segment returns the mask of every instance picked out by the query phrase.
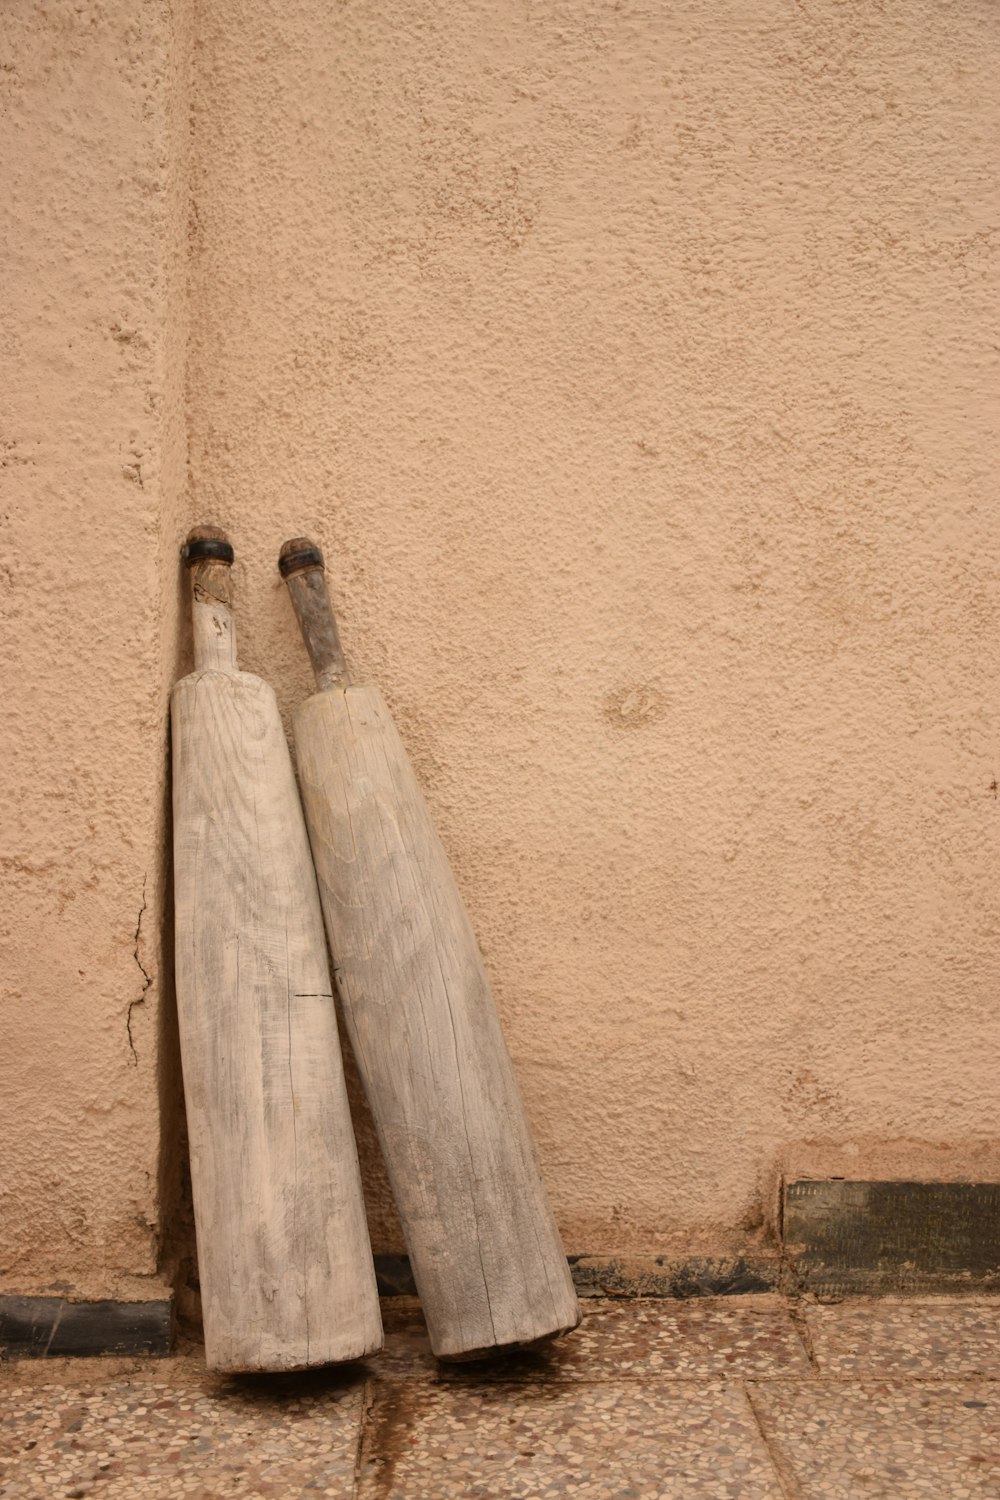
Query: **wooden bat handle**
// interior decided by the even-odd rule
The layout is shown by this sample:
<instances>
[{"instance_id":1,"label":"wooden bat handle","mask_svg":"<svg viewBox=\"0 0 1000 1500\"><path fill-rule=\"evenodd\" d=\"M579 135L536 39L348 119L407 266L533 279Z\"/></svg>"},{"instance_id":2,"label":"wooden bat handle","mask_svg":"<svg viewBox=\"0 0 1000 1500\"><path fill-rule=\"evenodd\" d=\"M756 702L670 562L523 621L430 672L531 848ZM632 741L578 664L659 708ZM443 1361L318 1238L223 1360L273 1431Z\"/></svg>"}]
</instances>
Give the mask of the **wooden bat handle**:
<instances>
[{"instance_id":1,"label":"wooden bat handle","mask_svg":"<svg viewBox=\"0 0 1000 1500\"><path fill-rule=\"evenodd\" d=\"M214 670L229 674L237 673L234 623L231 605L231 567L234 555L226 534L216 526L202 525L192 529L182 550L182 556L190 574L192 589L192 617L196 671Z\"/></svg>"},{"instance_id":2,"label":"wooden bat handle","mask_svg":"<svg viewBox=\"0 0 1000 1500\"><path fill-rule=\"evenodd\" d=\"M318 688L322 691L347 687L350 680L326 584L323 555L319 547L308 538L298 537L285 542L279 555L279 569L288 587L301 632L311 660Z\"/></svg>"}]
</instances>

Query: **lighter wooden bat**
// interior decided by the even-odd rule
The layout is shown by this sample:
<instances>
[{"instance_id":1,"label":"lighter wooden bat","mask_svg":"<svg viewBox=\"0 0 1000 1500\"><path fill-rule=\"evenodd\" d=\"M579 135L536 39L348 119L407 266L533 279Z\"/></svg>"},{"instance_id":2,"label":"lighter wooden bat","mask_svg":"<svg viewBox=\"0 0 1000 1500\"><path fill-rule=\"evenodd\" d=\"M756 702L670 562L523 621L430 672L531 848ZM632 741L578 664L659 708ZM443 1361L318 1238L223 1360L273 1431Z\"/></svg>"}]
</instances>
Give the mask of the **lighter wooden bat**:
<instances>
[{"instance_id":1,"label":"lighter wooden bat","mask_svg":"<svg viewBox=\"0 0 1000 1500\"><path fill-rule=\"evenodd\" d=\"M185 551L192 585L195 671L177 683L171 697L177 997L207 1363L218 1370L284 1370L359 1358L382 1347L381 1322L316 883L288 750L273 692L261 679L237 670L230 593L231 548L219 530L203 526L191 533Z\"/></svg>"},{"instance_id":2,"label":"lighter wooden bat","mask_svg":"<svg viewBox=\"0 0 1000 1500\"><path fill-rule=\"evenodd\" d=\"M434 1352L441 1358L467 1358L567 1331L580 1321L577 1297L537 1165L529 1128L474 934L412 768L381 694L373 687L350 687L326 588L321 552L305 538L286 543L279 558L320 688L293 717L299 779L344 1016L385 1158Z\"/></svg>"}]
</instances>

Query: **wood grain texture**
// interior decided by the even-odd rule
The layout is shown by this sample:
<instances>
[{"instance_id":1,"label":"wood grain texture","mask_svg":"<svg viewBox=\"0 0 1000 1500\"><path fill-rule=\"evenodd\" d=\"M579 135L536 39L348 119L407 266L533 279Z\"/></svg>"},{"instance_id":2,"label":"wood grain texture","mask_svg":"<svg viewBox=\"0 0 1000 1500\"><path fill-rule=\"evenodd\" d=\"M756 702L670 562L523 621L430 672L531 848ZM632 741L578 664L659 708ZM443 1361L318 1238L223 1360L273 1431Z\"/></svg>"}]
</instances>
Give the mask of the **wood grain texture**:
<instances>
[{"instance_id":1,"label":"wood grain texture","mask_svg":"<svg viewBox=\"0 0 1000 1500\"><path fill-rule=\"evenodd\" d=\"M466 1357L571 1329L580 1320L577 1298L537 1164L526 1117L474 934L415 776L384 701L377 689L363 687L317 693L303 704L294 720L300 783L344 1013L383 1150L434 1352L442 1358Z\"/></svg>"},{"instance_id":2,"label":"wood grain texture","mask_svg":"<svg viewBox=\"0 0 1000 1500\"><path fill-rule=\"evenodd\" d=\"M207 1361L219 1370L282 1370L357 1358L381 1348L381 1324L354 1140L347 1101L322 920L301 808L275 699L269 687L254 676L225 669L226 640L199 611L219 608L195 598L196 636L223 669L198 671L176 684L172 699L176 979Z\"/></svg>"}]
</instances>

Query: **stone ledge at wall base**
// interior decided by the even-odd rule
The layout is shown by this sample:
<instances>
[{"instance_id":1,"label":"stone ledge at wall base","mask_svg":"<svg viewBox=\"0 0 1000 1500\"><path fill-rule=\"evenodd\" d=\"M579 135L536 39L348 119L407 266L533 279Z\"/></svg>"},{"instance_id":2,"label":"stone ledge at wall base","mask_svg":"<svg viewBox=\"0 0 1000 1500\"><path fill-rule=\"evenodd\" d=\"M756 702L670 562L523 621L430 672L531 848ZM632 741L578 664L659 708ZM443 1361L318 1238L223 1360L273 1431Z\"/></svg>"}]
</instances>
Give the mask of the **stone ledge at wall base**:
<instances>
[{"instance_id":1,"label":"stone ledge at wall base","mask_svg":"<svg viewBox=\"0 0 1000 1500\"><path fill-rule=\"evenodd\" d=\"M170 1351L173 1322L172 1299L133 1301L96 1300L74 1301L58 1296L0 1295L0 1358L81 1357L104 1355L165 1355Z\"/></svg>"},{"instance_id":2,"label":"stone ledge at wall base","mask_svg":"<svg viewBox=\"0 0 1000 1500\"><path fill-rule=\"evenodd\" d=\"M783 1292L827 1298L863 1295L943 1294L1000 1292L1000 1182L819 1179L785 1180L782 1193Z\"/></svg>"},{"instance_id":3,"label":"stone ledge at wall base","mask_svg":"<svg viewBox=\"0 0 1000 1500\"><path fill-rule=\"evenodd\" d=\"M771 1255L674 1257L625 1255L615 1258L579 1255L569 1257L574 1282L579 1297L687 1299L707 1297L747 1295L777 1290L780 1281L781 1259L775 1250Z\"/></svg>"},{"instance_id":4,"label":"stone ledge at wall base","mask_svg":"<svg viewBox=\"0 0 1000 1500\"><path fill-rule=\"evenodd\" d=\"M582 1297L698 1298L780 1291L787 1295L810 1294L819 1297L976 1293L1000 1292L1000 1182L902 1180L861 1180L833 1177L785 1179L781 1187L781 1244L718 1257L637 1254L568 1256L578 1294ZM375 1256L381 1296L415 1294L406 1256Z\"/></svg>"},{"instance_id":5,"label":"stone ledge at wall base","mask_svg":"<svg viewBox=\"0 0 1000 1500\"><path fill-rule=\"evenodd\" d=\"M579 1297L680 1299L748 1294L773 1291L780 1285L781 1258L776 1250L769 1256L678 1257L646 1255L570 1255L568 1259L577 1293ZM414 1296L417 1292L406 1254L376 1254L375 1261L379 1293L381 1297Z\"/></svg>"},{"instance_id":6,"label":"stone ledge at wall base","mask_svg":"<svg viewBox=\"0 0 1000 1500\"><path fill-rule=\"evenodd\" d=\"M781 1193L782 1248L719 1256L634 1255L570 1255L569 1262L580 1297L686 1299L777 1292L831 1299L852 1296L1000 1292L1000 1183L794 1178L783 1181ZM0 1293L0 1358L114 1355L163 1355L169 1351L174 1324L175 1300L159 1282L145 1300ZM406 1255L381 1253L375 1257L379 1292L382 1297L413 1296L416 1290Z\"/></svg>"},{"instance_id":7,"label":"stone ledge at wall base","mask_svg":"<svg viewBox=\"0 0 1000 1500\"><path fill-rule=\"evenodd\" d=\"M163 1355L170 1351L176 1309L172 1297L138 1301L99 1299L75 1301L67 1297L0 1294L0 1358L28 1358L115 1355ZM574 1282L580 1297L679 1299L749 1294L776 1290L780 1282L781 1264L778 1254L756 1257L693 1257L678 1259L665 1256L619 1257L578 1255L569 1257ZM411 1296L417 1293L406 1254L380 1254L374 1258L381 1297Z\"/></svg>"}]
</instances>

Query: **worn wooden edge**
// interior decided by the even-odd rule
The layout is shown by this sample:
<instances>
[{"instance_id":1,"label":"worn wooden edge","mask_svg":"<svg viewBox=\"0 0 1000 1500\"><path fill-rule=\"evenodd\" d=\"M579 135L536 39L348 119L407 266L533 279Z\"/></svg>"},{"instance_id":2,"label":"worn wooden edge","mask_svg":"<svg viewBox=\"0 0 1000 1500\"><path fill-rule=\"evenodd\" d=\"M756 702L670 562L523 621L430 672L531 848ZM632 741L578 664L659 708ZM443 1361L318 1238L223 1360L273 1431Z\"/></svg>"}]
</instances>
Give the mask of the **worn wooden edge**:
<instances>
[{"instance_id":1,"label":"worn wooden edge","mask_svg":"<svg viewBox=\"0 0 1000 1500\"><path fill-rule=\"evenodd\" d=\"M97 1300L74 1302L61 1297L0 1295L0 1358L84 1357L99 1355L166 1355L170 1352L174 1321L172 1299L136 1301Z\"/></svg>"}]
</instances>

